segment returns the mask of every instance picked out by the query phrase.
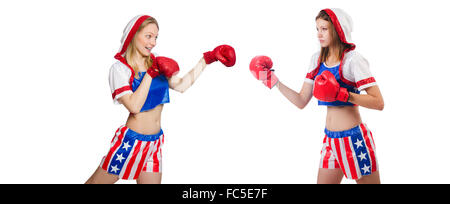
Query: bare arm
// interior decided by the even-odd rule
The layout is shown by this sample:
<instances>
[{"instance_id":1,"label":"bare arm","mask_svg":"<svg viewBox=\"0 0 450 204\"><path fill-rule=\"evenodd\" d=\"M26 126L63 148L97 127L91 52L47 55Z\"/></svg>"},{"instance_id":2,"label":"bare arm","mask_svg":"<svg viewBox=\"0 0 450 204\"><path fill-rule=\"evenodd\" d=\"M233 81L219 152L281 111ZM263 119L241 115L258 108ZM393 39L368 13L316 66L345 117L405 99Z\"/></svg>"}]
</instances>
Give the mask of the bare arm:
<instances>
[{"instance_id":1,"label":"bare arm","mask_svg":"<svg viewBox=\"0 0 450 204\"><path fill-rule=\"evenodd\" d=\"M146 100L152 80L151 76L147 73L146 73L143 78L141 83L137 89L136 91L131 94L127 94L119 98L118 101L126 107L128 111L134 114L139 113Z\"/></svg>"},{"instance_id":2,"label":"bare arm","mask_svg":"<svg viewBox=\"0 0 450 204\"><path fill-rule=\"evenodd\" d=\"M368 87L368 88L364 90L368 93L366 94L357 94L349 92L349 97L348 101L355 104L371 109L382 110L384 109L384 101L378 86L376 85L374 86Z\"/></svg>"},{"instance_id":3,"label":"bare arm","mask_svg":"<svg viewBox=\"0 0 450 204\"><path fill-rule=\"evenodd\" d=\"M205 58L201 58L199 62L186 74L181 78L177 76L172 76L169 80L169 87L174 90L179 92L182 93L192 86L193 84L197 79L206 67L206 63L204 59Z\"/></svg>"},{"instance_id":4,"label":"bare arm","mask_svg":"<svg viewBox=\"0 0 450 204\"><path fill-rule=\"evenodd\" d=\"M312 97L312 93L313 85L305 82L303 84L301 91L298 93L295 91L284 85L283 83L279 82L277 85L280 91L288 100L299 108L302 109L308 104Z\"/></svg>"}]
</instances>

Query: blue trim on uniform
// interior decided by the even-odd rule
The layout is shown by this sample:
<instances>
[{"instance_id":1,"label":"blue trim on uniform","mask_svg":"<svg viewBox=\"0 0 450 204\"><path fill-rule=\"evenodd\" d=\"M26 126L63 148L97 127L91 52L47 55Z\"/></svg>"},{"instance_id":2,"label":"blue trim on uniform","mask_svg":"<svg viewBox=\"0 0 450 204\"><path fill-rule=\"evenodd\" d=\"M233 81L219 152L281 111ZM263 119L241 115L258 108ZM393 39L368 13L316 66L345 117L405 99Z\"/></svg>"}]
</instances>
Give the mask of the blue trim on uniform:
<instances>
[{"instance_id":1,"label":"blue trim on uniform","mask_svg":"<svg viewBox=\"0 0 450 204\"><path fill-rule=\"evenodd\" d=\"M355 155L354 159L356 159L362 176L366 175L370 175L372 171L372 166L370 160L370 155L366 145L362 134L358 134L358 135L351 136L350 138L352 142L353 148L356 155ZM364 167L367 167L365 172Z\"/></svg>"},{"instance_id":2,"label":"blue trim on uniform","mask_svg":"<svg viewBox=\"0 0 450 204\"><path fill-rule=\"evenodd\" d=\"M123 167L133 148L134 144L136 140L134 139L130 139L128 136L129 128L127 128L126 132L121 145L114 155L108 167L108 173L112 174L119 175ZM117 168L117 171L112 172L113 168L113 167ZM122 159L120 160L117 159L119 155L120 155Z\"/></svg>"},{"instance_id":3,"label":"blue trim on uniform","mask_svg":"<svg viewBox=\"0 0 450 204\"><path fill-rule=\"evenodd\" d=\"M144 112L145 111L150 110L161 104L168 103L170 102L169 91L169 86L167 78L164 75L160 75L152 79L152 80L146 100L143 106L140 111L140 112ZM132 85L132 91L135 92L141 83L142 80L146 72L139 72L138 74L138 78L134 78Z\"/></svg>"},{"instance_id":4,"label":"blue trim on uniform","mask_svg":"<svg viewBox=\"0 0 450 204\"><path fill-rule=\"evenodd\" d=\"M345 88L350 92L356 93L359 94L360 92L357 88L349 85L343 82L340 78L339 70L340 64L336 65L338 66L330 67L326 67L323 62L322 64L321 62L319 70L316 76L314 77L316 77L326 70L331 72L334 75L340 86ZM354 104L349 102L336 101L332 102L326 102L318 100L318 105L331 106L354 106Z\"/></svg>"},{"instance_id":5,"label":"blue trim on uniform","mask_svg":"<svg viewBox=\"0 0 450 204\"><path fill-rule=\"evenodd\" d=\"M327 137L332 138L341 138L351 136L362 135L360 129L359 125L348 130L340 131L331 131L325 128L325 130L324 131L327 136Z\"/></svg>"},{"instance_id":6,"label":"blue trim on uniform","mask_svg":"<svg viewBox=\"0 0 450 204\"><path fill-rule=\"evenodd\" d=\"M158 140L161 135L163 135L163 130L161 129L159 133L150 135L146 135L138 133L128 128L128 131L126 135L127 138L136 140L145 141L154 141Z\"/></svg>"}]
</instances>

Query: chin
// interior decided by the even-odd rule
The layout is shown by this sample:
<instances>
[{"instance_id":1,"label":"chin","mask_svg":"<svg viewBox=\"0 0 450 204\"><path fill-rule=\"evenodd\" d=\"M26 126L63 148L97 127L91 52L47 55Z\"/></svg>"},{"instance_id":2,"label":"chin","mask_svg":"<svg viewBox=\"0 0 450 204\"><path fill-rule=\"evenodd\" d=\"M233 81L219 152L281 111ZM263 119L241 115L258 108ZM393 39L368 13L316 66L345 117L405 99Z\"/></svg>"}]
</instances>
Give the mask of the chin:
<instances>
[{"instance_id":1,"label":"chin","mask_svg":"<svg viewBox=\"0 0 450 204\"><path fill-rule=\"evenodd\" d=\"M143 52L140 52L140 54L144 57L149 57L151 54L151 52L147 50Z\"/></svg>"},{"instance_id":2,"label":"chin","mask_svg":"<svg viewBox=\"0 0 450 204\"><path fill-rule=\"evenodd\" d=\"M320 46L323 48L325 48L329 46L328 44L322 44L321 42Z\"/></svg>"}]
</instances>

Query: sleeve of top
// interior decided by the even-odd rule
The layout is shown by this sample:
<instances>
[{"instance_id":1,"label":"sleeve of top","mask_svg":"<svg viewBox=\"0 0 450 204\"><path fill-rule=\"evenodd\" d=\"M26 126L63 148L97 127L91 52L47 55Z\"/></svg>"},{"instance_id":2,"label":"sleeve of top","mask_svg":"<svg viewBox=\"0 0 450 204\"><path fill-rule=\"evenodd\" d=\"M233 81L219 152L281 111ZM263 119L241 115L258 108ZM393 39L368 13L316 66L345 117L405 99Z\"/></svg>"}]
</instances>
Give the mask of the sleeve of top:
<instances>
[{"instance_id":1,"label":"sleeve of top","mask_svg":"<svg viewBox=\"0 0 450 204\"><path fill-rule=\"evenodd\" d=\"M115 63L110 69L109 78L109 82L113 100L115 104L119 104L118 99L124 95L133 93L132 90L131 86L129 82L131 75L131 71L126 67L118 63Z\"/></svg>"},{"instance_id":2,"label":"sleeve of top","mask_svg":"<svg viewBox=\"0 0 450 204\"><path fill-rule=\"evenodd\" d=\"M314 54L313 55L311 58L310 64L308 68L307 74L305 78L305 82L308 83L313 84L314 82L314 74L316 71L317 66L318 68L318 63L320 52L318 52Z\"/></svg>"},{"instance_id":3,"label":"sleeve of top","mask_svg":"<svg viewBox=\"0 0 450 204\"><path fill-rule=\"evenodd\" d=\"M369 68L369 64L367 60L362 56L358 54L356 54L353 58L350 64L350 68L352 73L353 73L356 85L356 86L360 92L361 91L369 87L377 85L375 79L371 73Z\"/></svg>"}]
</instances>

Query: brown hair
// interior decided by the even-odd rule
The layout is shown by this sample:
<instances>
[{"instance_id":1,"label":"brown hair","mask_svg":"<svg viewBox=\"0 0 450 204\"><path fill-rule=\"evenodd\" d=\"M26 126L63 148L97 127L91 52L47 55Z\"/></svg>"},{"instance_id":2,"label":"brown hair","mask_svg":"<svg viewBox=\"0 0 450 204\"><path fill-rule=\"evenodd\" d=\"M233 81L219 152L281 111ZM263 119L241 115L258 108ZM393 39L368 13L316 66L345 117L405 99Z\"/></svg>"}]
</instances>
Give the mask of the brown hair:
<instances>
[{"instance_id":1,"label":"brown hair","mask_svg":"<svg viewBox=\"0 0 450 204\"><path fill-rule=\"evenodd\" d=\"M155 18L151 17L150 17L147 19L141 24L132 40L127 49L125 53L125 58L128 64L133 68L135 74L135 78L138 74L138 68L137 64L134 59L135 59L137 51L135 46L135 42L136 34L140 32L144 27L152 23L156 25L159 31L159 26ZM145 62L145 66L147 67L151 67L153 63L151 56L148 56Z\"/></svg>"},{"instance_id":2,"label":"brown hair","mask_svg":"<svg viewBox=\"0 0 450 204\"><path fill-rule=\"evenodd\" d=\"M319 12L319 13L316 17L316 22L319 18L320 19L330 22L331 26L331 36L332 40L330 46L332 46L337 47L339 60L342 59L343 53L344 55L345 50L351 47L351 45L346 44L341 41L335 28L333 23L332 23L331 19L327 13L323 10ZM320 58L319 56L320 63L325 62L327 58L330 54L329 51L329 47L322 47L320 53Z\"/></svg>"}]
</instances>

